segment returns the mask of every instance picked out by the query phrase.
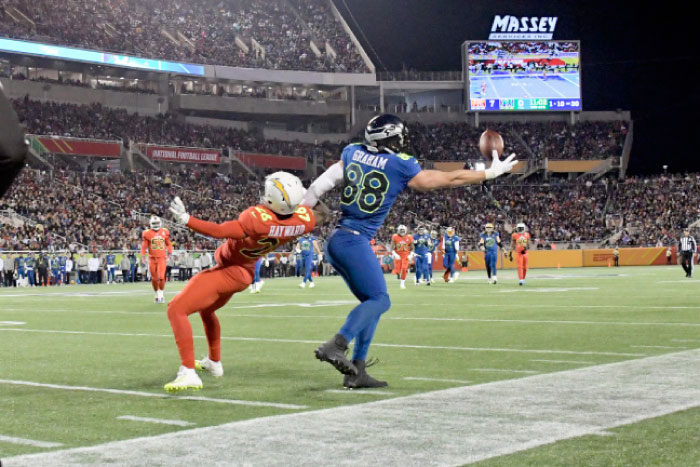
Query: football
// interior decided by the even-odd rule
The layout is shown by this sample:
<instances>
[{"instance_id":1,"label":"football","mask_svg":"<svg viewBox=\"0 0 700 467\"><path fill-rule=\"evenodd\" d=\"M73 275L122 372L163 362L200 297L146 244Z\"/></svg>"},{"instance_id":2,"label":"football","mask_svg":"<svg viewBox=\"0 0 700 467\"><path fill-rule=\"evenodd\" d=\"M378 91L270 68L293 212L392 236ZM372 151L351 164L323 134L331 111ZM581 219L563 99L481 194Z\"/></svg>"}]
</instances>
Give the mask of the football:
<instances>
[{"instance_id":1,"label":"football","mask_svg":"<svg viewBox=\"0 0 700 467\"><path fill-rule=\"evenodd\" d=\"M499 157L502 155L504 148L504 143L500 134L494 130L486 129L481 135L479 141L479 149L484 158L488 161L492 161L492 151L496 150Z\"/></svg>"}]
</instances>

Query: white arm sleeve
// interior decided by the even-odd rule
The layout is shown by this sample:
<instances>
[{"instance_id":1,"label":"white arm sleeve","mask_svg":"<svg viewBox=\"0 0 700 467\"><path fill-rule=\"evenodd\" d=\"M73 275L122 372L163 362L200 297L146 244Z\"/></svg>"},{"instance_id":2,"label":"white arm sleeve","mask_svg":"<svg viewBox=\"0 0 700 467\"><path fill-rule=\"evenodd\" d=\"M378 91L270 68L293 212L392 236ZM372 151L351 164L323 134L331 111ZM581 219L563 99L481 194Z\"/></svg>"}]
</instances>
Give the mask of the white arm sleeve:
<instances>
[{"instance_id":1,"label":"white arm sleeve","mask_svg":"<svg viewBox=\"0 0 700 467\"><path fill-rule=\"evenodd\" d=\"M324 194L332 189L342 181L344 176L344 172L341 162L337 162L330 167L310 185L301 204L313 208Z\"/></svg>"},{"instance_id":2,"label":"white arm sleeve","mask_svg":"<svg viewBox=\"0 0 700 467\"><path fill-rule=\"evenodd\" d=\"M459 241L455 241L457 242L454 242L454 247L456 252L460 251L459 250Z\"/></svg>"}]
</instances>

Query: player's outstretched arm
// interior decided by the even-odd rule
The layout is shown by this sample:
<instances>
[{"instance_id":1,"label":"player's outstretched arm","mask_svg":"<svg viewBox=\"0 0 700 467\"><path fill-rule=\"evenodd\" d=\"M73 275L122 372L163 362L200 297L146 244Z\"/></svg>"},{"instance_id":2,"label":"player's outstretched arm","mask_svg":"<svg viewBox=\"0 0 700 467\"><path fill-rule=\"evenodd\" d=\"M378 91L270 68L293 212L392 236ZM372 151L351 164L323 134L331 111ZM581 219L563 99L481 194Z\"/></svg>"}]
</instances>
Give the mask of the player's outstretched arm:
<instances>
[{"instance_id":1,"label":"player's outstretched arm","mask_svg":"<svg viewBox=\"0 0 700 467\"><path fill-rule=\"evenodd\" d=\"M342 161L339 161L331 166L310 185L301 204L302 205L314 208L324 194L332 189L343 181L344 174Z\"/></svg>"},{"instance_id":2,"label":"player's outstretched arm","mask_svg":"<svg viewBox=\"0 0 700 467\"><path fill-rule=\"evenodd\" d=\"M408 186L413 189L419 191L428 191L480 183L486 180L493 179L510 171L518 162L515 158L515 154L512 154L502 161L498 157L495 151L491 166L487 169L482 171L464 170L459 170L450 172L446 172L435 170L424 170L419 173L409 181Z\"/></svg>"},{"instance_id":3,"label":"player's outstretched arm","mask_svg":"<svg viewBox=\"0 0 700 467\"><path fill-rule=\"evenodd\" d=\"M172 202L169 209L178 223L182 224L195 231L202 234L221 239L226 238L241 239L247 236L241 224L237 219L219 224L202 220L191 215L187 212L183 202L179 197L175 197Z\"/></svg>"}]
</instances>

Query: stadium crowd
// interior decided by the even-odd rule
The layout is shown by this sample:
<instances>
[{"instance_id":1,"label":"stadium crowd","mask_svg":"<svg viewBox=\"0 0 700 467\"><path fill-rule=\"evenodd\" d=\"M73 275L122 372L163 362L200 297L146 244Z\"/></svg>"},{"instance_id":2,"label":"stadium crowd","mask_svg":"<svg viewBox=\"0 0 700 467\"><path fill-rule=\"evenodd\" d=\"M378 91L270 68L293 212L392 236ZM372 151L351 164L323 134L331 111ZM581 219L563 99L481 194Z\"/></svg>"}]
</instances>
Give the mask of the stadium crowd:
<instances>
[{"instance_id":1,"label":"stadium crowd","mask_svg":"<svg viewBox=\"0 0 700 467\"><path fill-rule=\"evenodd\" d=\"M152 118L129 113L125 110L107 108L99 104L81 105L35 101L26 97L12 101L28 133L48 135L130 140L134 142L194 147L223 148L260 153L307 157L310 161L314 155L334 161L343 145L328 143L310 144L293 141L264 139L258 134L236 129L187 123L179 114L167 113ZM562 122L529 122L521 123L495 124L491 126L506 136L506 152L516 152L522 160L535 154L538 159L599 159L621 155L626 129L624 122L581 122L571 127ZM466 123L445 123L429 126L413 122L409 126L414 155L420 159L437 161L479 159L478 140L483 129L475 128ZM529 145L529 152L523 144Z\"/></svg>"},{"instance_id":2,"label":"stadium crowd","mask_svg":"<svg viewBox=\"0 0 700 467\"><path fill-rule=\"evenodd\" d=\"M555 242L582 242L601 241L615 230L606 226L606 214L623 214L627 232L619 242L624 245L643 245L670 244L691 214L700 218L700 174L684 177L665 177L633 178L619 182L609 180L581 183L559 179L536 182L520 182L507 178L490 186L491 196L481 187L466 187L437 194L411 192L400 197L376 239L381 243L389 242L396 226L403 223L414 229L421 225L439 228L454 226L468 248L473 248L484 223L493 221L502 230L516 222L526 222L537 244L545 245ZM260 194L260 182L243 176L236 178L219 174L209 168L165 173L82 173L66 171L45 172L26 170L0 204L0 210L10 209L32 221L20 226L5 224L0 227L0 250L58 250L67 249L131 250L140 248L140 234L151 212L168 219L167 206L173 196L180 195L193 215L217 222L235 218L245 208L256 203ZM191 250L216 248L217 242L171 225L175 247ZM339 194L337 189L327 198L331 208L339 210ZM322 238L328 235L334 226L333 222L317 229ZM688 214L686 206L697 206Z\"/></svg>"},{"instance_id":3,"label":"stadium crowd","mask_svg":"<svg viewBox=\"0 0 700 467\"><path fill-rule=\"evenodd\" d=\"M185 62L275 69L309 70L332 72L368 72L367 68L356 49L323 0L306 0L302 2L289 2L277 0L227 0L216 2L205 0L193 0L186 2L158 2L154 0L65 0L58 2L51 0L38 0L28 3L21 0L3 0L0 4L0 36L81 47ZM325 45L327 40L334 51L328 51ZM311 46L311 39L316 45L315 52Z\"/></svg>"}]
</instances>

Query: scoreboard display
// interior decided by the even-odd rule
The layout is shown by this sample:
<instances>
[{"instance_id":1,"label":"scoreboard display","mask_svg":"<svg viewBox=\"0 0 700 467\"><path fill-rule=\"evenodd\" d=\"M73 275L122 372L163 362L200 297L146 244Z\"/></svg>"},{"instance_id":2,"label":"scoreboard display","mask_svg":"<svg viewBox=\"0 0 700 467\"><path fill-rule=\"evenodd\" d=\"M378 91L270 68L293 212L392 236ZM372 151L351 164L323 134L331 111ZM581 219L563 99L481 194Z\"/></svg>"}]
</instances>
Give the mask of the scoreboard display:
<instances>
[{"instance_id":1,"label":"scoreboard display","mask_svg":"<svg viewBox=\"0 0 700 467\"><path fill-rule=\"evenodd\" d=\"M463 43L464 73L466 84L467 109L472 111L582 111L580 80L580 60L579 51L580 45L578 41L471 41Z\"/></svg>"}]
</instances>

